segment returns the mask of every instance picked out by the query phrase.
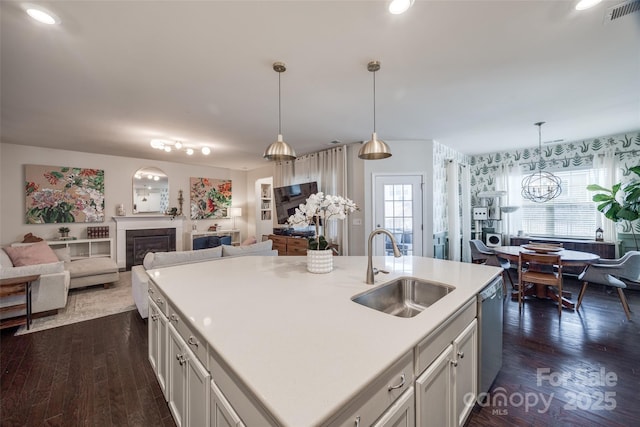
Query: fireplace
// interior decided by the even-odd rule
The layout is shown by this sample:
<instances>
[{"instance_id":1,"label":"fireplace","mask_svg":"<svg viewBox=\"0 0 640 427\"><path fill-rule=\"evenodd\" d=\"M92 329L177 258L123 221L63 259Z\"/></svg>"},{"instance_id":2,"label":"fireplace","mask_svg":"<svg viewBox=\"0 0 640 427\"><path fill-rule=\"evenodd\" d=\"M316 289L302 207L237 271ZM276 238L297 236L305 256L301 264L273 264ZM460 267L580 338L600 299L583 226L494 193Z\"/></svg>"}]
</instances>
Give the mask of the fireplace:
<instances>
[{"instance_id":1,"label":"fireplace","mask_svg":"<svg viewBox=\"0 0 640 427\"><path fill-rule=\"evenodd\" d=\"M126 231L126 270L130 270L132 266L141 265L145 256L149 252L167 252L176 250L176 228L156 228L154 229L134 229Z\"/></svg>"},{"instance_id":2,"label":"fireplace","mask_svg":"<svg viewBox=\"0 0 640 427\"><path fill-rule=\"evenodd\" d=\"M111 218L116 222L116 259L119 269L125 269L129 270L133 264L132 260L128 261L128 257L134 255L127 255L127 242L129 241L127 233L131 231L145 231L163 229L169 229L173 230L174 238L160 237L165 240L169 240L168 244L172 245L165 250L172 250L183 251L183 221L184 217L173 217L165 215L144 215L139 214L130 216L115 216ZM161 250L157 243L153 243L153 250L157 251ZM138 235L142 237L148 237L153 234ZM165 232L160 236L167 236ZM133 247L131 247L130 251L134 251ZM142 258L138 263L142 264ZM143 258L145 254L140 254Z\"/></svg>"}]
</instances>

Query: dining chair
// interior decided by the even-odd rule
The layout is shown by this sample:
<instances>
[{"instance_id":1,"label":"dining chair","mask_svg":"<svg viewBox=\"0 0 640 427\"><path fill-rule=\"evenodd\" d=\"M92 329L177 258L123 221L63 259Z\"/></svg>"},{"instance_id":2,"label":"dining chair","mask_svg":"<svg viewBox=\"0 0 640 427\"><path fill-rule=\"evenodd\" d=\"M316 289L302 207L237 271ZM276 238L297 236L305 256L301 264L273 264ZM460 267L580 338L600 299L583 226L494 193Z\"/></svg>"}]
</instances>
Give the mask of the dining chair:
<instances>
[{"instance_id":1,"label":"dining chair","mask_svg":"<svg viewBox=\"0 0 640 427\"><path fill-rule=\"evenodd\" d=\"M535 286L552 286L558 289L557 295L558 309L559 317L562 313L562 264L560 255L531 253L520 253L519 257L518 272L519 281L518 298L519 308L521 311L524 300L525 288L527 284Z\"/></svg>"},{"instance_id":2,"label":"dining chair","mask_svg":"<svg viewBox=\"0 0 640 427\"><path fill-rule=\"evenodd\" d=\"M499 257L479 239L469 240L471 251L472 262L492 266L503 267L503 275L504 293L506 296L506 281L504 276L506 276L511 284L512 288L515 288L514 284L509 273L511 266L509 260Z\"/></svg>"},{"instance_id":3,"label":"dining chair","mask_svg":"<svg viewBox=\"0 0 640 427\"><path fill-rule=\"evenodd\" d=\"M588 284L593 283L615 287L628 320L630 317L630 309L625 295L623 289L627 287L626 283L619 278L621 278L636 282L640 282L640 252L636 251L629 251L621 258L612 260L602 259L597 262L599 263L589 265L584 272L579 275L578 279L583 282L579 295L576 310L578 310L580 306Z\"/></svg>"}]
</instances>

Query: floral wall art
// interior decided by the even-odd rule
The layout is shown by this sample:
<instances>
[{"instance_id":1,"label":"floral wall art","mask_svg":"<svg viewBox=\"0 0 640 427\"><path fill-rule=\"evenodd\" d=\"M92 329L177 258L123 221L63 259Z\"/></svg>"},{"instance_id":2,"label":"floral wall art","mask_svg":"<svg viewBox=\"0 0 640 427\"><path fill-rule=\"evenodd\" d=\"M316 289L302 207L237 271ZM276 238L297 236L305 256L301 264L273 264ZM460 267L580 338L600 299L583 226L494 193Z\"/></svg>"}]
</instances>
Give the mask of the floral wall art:
<instances>
[{"instance_id":1,"label":"floral wall art","mask_svg":"<svg viewBox=\"0 0 640 427\"><path fill-rule=\"evenodd\" d=\"M231 180L216 179L208 178L198 178L190 177L190 205L191 219L209 219L226 218L228 210L231 206L232 196L232 184Z\"/></svg>"},{"instance_id":2,"label":"floral wall art","mask_svg":"<svg viewBox=\"0 0 640 427\"><path fill-rule=\"evenodd\" d=\"M25 189L26 211L25 222L29 224L48 223L99 222L104 222L104 170L72 167L47 166L43 165L25 165Z\"/></svg>"}]
</instances>

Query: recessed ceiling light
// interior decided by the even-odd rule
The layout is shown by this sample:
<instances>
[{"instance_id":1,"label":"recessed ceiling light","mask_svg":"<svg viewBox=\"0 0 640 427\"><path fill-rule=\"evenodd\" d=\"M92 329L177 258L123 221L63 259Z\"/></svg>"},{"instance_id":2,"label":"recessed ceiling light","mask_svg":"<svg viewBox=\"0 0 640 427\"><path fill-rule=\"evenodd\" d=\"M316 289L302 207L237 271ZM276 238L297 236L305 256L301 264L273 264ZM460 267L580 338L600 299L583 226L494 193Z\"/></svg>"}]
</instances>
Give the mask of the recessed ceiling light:
<instances>
[{"instance_id":1,"label":"recessed ceiling light","mask_svg":"<svg viewBox=\"0 0 640 427\"><path fill-rule=\"evenodd\" d=\"M58 24L60 21L57 17L50 12L44 10L38 7L33 6L29 5L26 9L26 13L32 18L40 22L45 24L50 25Z\"/></svg>"},{"instance_id":2,"label":"recessed ceiling light","mask_svg":"<svg viewBox=\"0 0 640 427\"><path fill-rule=\"evenodd\" d=\"M590 8L601 2L601 0L581 0L576 4L575 9L578 10L585 10Z\"/></svg>"},{"instance_id":3,"label":"recessed ceiling light","mask_svg":"<svg viewBox=\"0 0 640 427\"><path fill-rule=\"evenodd\" d=\"M209 155L211 151L210 148L205 146L201 150L202 154L207 155Z\"/></svg>"},{"instance_id":4,"label":"recessed ceiling light","mask_svg":"<svg viewBox=\"0 0 640 427\"><path fill-rule=\"evenodd\" d=\"M413 5L414 1L415 0L393 0L389 5L388 9L391 14L401 14L405 12Z\"/></svg>"}]
</instances>

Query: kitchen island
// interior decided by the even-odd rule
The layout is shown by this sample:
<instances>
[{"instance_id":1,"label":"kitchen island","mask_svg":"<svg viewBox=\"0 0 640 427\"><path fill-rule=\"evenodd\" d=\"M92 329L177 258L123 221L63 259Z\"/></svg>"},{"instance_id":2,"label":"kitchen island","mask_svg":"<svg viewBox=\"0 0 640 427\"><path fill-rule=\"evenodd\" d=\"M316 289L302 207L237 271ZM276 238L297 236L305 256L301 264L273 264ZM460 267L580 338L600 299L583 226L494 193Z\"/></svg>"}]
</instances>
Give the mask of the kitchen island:
<instances>
[{"instance_id":1,"label":"kitchen island","mask_svg":"<svg viewBox=\"0 0 640 427\"><path fill-rule=\"evenodd\" d=\"M298 426L372 424L391 405L403 404L407 415L414 419L413 381L426 370L427 374L455 341L446 337L448 329L475 331L476 294L501 274L499 268L418 257L374 257L374 265L392 273L377 275L375 285L364 284L367 257L334 257L334 271L327 274L312 274L306 271L306 257L241 257L151 270L149 331L150 359L178 425L267 425ZM396 317L353 302L353 297L397 277L415 277L456 288L412 319ZM420 417L420 403L416 397L415 417ZM444 361L457 366L454 355ZM467 344L477 349L477 338Z\"/></svg>"}]
</instances>

